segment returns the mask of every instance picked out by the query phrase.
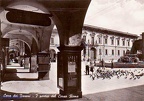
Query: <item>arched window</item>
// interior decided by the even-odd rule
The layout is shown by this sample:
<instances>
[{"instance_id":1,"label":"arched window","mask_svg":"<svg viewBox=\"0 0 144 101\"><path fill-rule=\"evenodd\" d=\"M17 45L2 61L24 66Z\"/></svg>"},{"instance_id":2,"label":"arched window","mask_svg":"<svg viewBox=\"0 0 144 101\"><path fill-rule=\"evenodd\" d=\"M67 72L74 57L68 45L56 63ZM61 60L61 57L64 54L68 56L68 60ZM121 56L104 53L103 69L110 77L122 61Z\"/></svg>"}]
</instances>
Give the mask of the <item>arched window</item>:
<instances>
[{"instance_id":1,"label":"arched window","mask_svg":"<svg viewBox=\"0 0 144 101\"><path fill-rule=\"evenodd\" d=\"M94 37L91 37L91 44L94 45Z\"/></svg>"}]
</instances>

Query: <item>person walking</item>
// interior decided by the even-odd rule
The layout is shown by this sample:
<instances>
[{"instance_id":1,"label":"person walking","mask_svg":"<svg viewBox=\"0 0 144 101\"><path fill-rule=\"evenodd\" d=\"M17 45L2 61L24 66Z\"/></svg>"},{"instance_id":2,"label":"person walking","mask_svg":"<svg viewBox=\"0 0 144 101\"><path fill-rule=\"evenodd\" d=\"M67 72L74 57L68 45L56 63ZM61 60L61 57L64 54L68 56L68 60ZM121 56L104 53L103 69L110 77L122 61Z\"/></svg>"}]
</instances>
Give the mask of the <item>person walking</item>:
<instances>
[{"instance_id":1,"label":"person walking","mask_svg":"<svg viewBox=\"0 0 144 101\"><path fill-rule=\"evenodd\" d=\"M102 67L104 67L104 60L102 58L101 64L102 62Z\"/></svg>"},{"instance_id":2,"label":"person walking","mask_svg":"<svg viewBox=\"0 0 144 101\"><path fill-rule=\"evenodd\" d=\"M113 59L111 61L111 68L113 69L114 66Z\"/></svg>"},{"instance_id":3,"label":"person walking","mask_svg":"<svg viewBox=\"0 0 144 101\"><path fill-rule=\"evenodd\" d=\"M94 65L91 61L90 63L90 70L92 73L93 76L94 69Z\"/></svg>"},{"instance_id":4,"label":"person walking","mask_svg":"<svg viewBox=\"0 0 144 101\"><path fill-rule=\"evenodd\" d=\"M95 59L94 64L95 68L97 66L96 61Z\"/></svg>"},{"instance_id":5,"label":"person walking","mask_svg":"<svg viewBox=\"0 0 144 101\"><path fill-rule=\"evenodd\" d=\"M86 75L89 75L89 69L90 63L88 59L86 62Z\"/></svg>"}]
</instances>

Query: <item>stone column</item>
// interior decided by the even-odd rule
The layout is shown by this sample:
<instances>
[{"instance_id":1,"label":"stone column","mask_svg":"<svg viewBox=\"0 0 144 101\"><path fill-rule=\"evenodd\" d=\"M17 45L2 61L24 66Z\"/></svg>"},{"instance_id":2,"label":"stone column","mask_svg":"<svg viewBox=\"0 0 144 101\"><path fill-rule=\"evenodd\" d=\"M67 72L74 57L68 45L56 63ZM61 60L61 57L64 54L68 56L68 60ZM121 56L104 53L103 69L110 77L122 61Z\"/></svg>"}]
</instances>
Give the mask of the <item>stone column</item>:
<instances>
[{"instance_id":1,"label":"stone column","mask_svg":"<svg viewBox=\"0 0 144 101\"><path fill-rule=\"evenodd\" d=\"M35 55L31 55L31 66L30 70L31 68L30 72L35 73L33 72L37 72L38 65L37 62L37 56Z\"/></svg>"},{"instance_id":2,"label":"stone column","mask_svg":"<svg viewBox=\"0 0 144 101\"><path fill-rule=\"evenodd\" d=\"M6 47L6 51L5 49L6 53L6 55L7 65L11 64L10 63L9 52L9 47Z\"/></svg>"},{"instance_id":3,"label":"stone column","mask_svg":"<svg viewBox=\"0 0 144 101\"><path fill-rule=\"evenodd\" d=\"M25 57L24 60L24 69L29 69L30 67L29 57Z\"/></svg>"},{"instance_id":4,"label":"stone column","mask_svg":"<svg viewBox=\"0 0 144 101\"><path fill-rule=\"evenodd\" d=\"M38 79L41 80L49 80L49 76L50 66L50 54L46 52L39 52L37 55L38 71Z\"/></svg>"},{"instance_id":5,"label":"stone column","mask_svg":"<svg viewBox=\"0 0 144 101\"><path fill-rule=\"evenodd\" d=\"M6 71L7 63L7 58L6 53L7 55L6 51L6 47L3 46L4 54L3 60L4 62L4 68Z\"/></svg>"},{"instance_id":6,"label":"stone column","mask_svg":"<svg viewBox=\"0 0 144 101\"><path fill-rule=\"evenodd\" d=\"M58 77L57 79L58 86L60 89L60 94L63 95L67 95L72 94L78 96L80 98L82 97L81 84L81 50L84 48L80 46L61 46L57 48L61 51L58 54L58 61L57 66L58 64L58 69L57 73Z\"/></svg>"}]
</instances>

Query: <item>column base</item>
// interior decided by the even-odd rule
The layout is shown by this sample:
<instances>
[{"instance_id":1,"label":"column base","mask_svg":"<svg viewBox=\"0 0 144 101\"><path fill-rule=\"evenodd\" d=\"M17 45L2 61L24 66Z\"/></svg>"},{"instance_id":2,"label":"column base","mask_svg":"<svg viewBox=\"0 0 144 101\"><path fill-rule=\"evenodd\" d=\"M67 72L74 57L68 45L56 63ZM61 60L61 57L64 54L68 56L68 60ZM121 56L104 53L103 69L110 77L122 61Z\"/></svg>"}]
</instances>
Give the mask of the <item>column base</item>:
<instances>
[{"instance_id":1,"label":"column base","mask_svg":"<svg viewBox=\"0 0 144 101\"><path fill-rule=\"evenodd\" d=\"M68 95L72 94L76 96L80 96L77 98L82 98L82 91L76 91L71 93L66 91L64 91L60 89L59 92L61 95Z\"/></svg>"},{"instance_id":2,"label":"column base","mask_svg":"<svg viewBox=\"0 0 144 101\"><path fill-rule=\"evenodd\" d=\"M49 71L45 72L38 72L38 79L41 80L49 80L50 79L49 76Z\"/></svg>"}]
</instances>

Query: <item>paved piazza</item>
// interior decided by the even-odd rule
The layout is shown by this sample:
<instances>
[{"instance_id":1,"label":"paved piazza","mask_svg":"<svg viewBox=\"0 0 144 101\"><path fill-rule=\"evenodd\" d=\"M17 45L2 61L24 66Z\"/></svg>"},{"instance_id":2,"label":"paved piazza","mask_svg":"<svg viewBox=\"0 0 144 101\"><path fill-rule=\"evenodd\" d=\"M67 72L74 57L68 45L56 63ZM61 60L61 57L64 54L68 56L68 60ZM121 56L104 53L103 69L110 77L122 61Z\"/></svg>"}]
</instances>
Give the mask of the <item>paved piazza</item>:
<instances>
[{"instance_id":1,"label":"paved piazza","mask_svg":"<svg viewBox=\"0 0 144 101\"><path fill-rule=\"evenodd\" d=\"M4 91L15 93L31 93L48 94L57 94L59 93L59 89L57 87L57 65L56 63L52 63L51 65L50 76L50 80L35 80L37 77L38 76L37 73L28 73L27 74L28 70L23 71L26 73L19 73L15 74L20 78L23 79L30 78L28 79L33 79L32 81L28 80L14 80L3 82L2 85L1 89ZM123 77L123 76L119 78L119 79L115 76L110 79L108 78L104 79L100 78L95 78L93 81L92 77L89 76L91 75L85 75L85 65L83 61L82 63L82 90L83 96L87 95L87 96L92 94L99 93L104 93L109 91L118 90L125 88L134 87L144 85L144 76L143 76L139 79L132 79ZM125 70L139 72L139 71L144 72L143 69L143 68L124 68L121 70ZM22 72L23 69L21 68L16 69L20 72ZM120 68L116 69L112 69L108 68L110 70L120 70ZM96 70L99 67L95 67ZM15 68L13 67L7 67L10 68Z\"/></svg>"}]
</instances>

